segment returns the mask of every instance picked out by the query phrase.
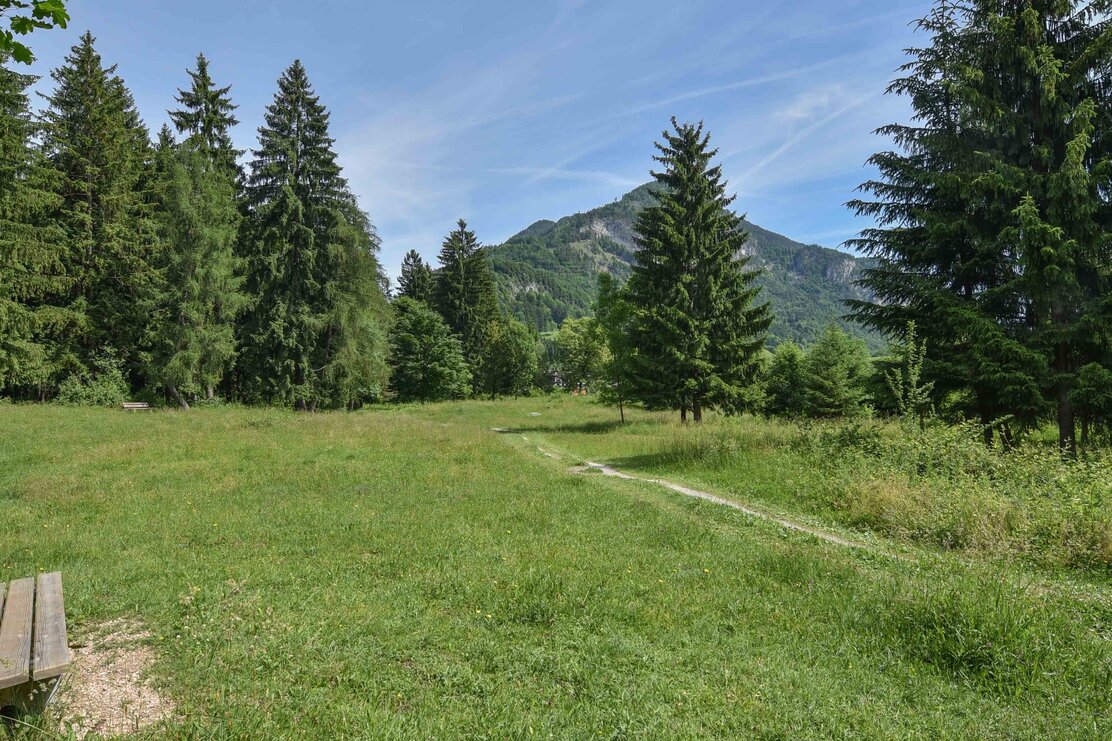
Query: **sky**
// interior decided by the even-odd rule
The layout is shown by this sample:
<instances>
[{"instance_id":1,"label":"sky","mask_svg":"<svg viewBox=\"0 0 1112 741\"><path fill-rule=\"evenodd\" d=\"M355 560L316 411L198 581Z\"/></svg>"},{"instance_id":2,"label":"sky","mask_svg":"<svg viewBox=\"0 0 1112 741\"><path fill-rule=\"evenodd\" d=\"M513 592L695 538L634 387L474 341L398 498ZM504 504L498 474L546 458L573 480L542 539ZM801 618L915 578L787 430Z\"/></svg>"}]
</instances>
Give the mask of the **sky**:
<instances>
[{"instance_id":1,"label":"sky","mask_svg":"<svg viewBox=\"0 0 1112 741\"><path fill-rule=\"evenodd\" d=\"M497 244L539 219L554 219L609 203L650 178L654 145L671 119L705 122L740 211L757 224L803 242L837 247L869 224L844 208L857 186L872 175L865 160L890 144L872 133L878 126L910 117L907 100L883 93L906 57L903 49L926 42L912 24L930 5L929 0L514 0L193 0L183 3L155 0L72 0L69 29L37 32L31 38L40 90L50 90L49 75L83 31L92 30L104 62L117 65L152 133L160 128L199 51L207 55L216 82L230 85L241 123L233 134L238 147L250 150L281 71L299 57L330 116L339 163L382 238L382 261L392 276L409 248L434 260L444 236L464 217L484 244Z\"/></svg>"}]
</instances>

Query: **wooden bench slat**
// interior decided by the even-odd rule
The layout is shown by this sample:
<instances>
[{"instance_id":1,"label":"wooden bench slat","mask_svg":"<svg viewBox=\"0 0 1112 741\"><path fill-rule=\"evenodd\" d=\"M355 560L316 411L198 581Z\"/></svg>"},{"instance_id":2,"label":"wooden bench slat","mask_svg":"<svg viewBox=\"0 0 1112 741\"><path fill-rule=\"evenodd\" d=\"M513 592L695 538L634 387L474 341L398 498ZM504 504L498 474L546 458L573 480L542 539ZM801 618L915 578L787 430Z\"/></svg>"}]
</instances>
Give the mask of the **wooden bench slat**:
<instances>
[{"instance_id":1,"label":"wooden bench slat","mask_svg":"<svg viewBox=\"0 0 1112 741\"><path fill-rule=\"evenodd\" d=\"M61 573L40 574L37 580L35 603L32 677L36 682L60 676L70 664L70 658L63 600Z\"/></svg>"},{"instance_id":2,"label":"wooden bench slat","mask_svg":"<svg viewBox=\"0 0 1112 741\"><path fill-rule=\"evenodd\" d=\"M34 593L34 578L26 578L11 582L3 612L3 617L0 621L0 690L30 681L30 663Z\"/></svg>"}]
</instances>

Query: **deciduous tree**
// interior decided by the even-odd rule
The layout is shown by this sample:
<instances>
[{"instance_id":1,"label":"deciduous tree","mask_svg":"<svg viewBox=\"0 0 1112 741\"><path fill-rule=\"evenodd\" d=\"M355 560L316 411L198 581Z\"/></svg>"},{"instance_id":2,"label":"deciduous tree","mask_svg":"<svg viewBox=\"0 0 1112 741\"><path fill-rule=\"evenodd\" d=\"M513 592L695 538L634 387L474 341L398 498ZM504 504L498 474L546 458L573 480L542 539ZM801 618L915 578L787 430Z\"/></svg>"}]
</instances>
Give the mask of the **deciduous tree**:
<instances>
[{"instance_id":1,"label":"deciduous tree","mask_svg":"<svg viewBox=\"0 0 1112 741\"><path fill-rule=\"evenodd\" d=\"M442 401L465 398L469 394L471 386L471 373L463 356L461 342L452 333L441 317L424 303L408 297L401 297L393 303L396 316L390 336L392 374L390 386L397 400L402 402L417 401L423 402Z\"/></svg>"}]
</instances>

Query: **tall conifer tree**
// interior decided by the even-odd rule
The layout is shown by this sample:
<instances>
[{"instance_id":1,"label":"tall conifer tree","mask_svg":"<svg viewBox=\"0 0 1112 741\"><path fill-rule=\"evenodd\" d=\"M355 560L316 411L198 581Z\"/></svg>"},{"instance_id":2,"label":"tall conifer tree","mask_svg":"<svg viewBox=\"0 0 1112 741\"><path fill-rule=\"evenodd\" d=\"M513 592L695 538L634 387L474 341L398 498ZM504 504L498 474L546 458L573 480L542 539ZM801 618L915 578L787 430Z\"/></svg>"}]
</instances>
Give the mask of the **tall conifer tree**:
<instances>
[{"instance_id":1,"label":"tall conifer tree","mask_svg":"<svg viewBox=\"0 0 1112 741\"><path fill-rule=\"evenodd\" d=\"M44 118L43 150L53 170L52 183L59 202L52 218L66 234L63 264L71 283L63 307L84 317L80 330L67 339L72 356L86 366L96 354L108 348L117 349L134 378L142 367L142 344L156 280L152 264L156 243L148 192L151 149L149 135L115 66L105 67L95 49L93 36L86 32L52 76L55 83Z\"/></svg>"},{"instance_id":2,"label":"tall conifer tree","mask_svg":"<svg viewBox=\"0 0 1112 741\"><path fill-rule=\"evenodd\" d=\"M1059 430L1059 444L1065 452L1076 453L1076 417L1071 396L1080 367L1102 357L1112 337L1108 300L1112 285L1112 187L1112 48L1108 41L1112 28L1108 3L1076 0L1035 0L1009 5L978 0L970 17L969 35L977 41L977 57L984 77L971 86L970 105L982 119L997 122L997 144L985 153L986 167L1001 178L997 198L1011 208L995 241L1011 267L1005 289L1015 297L1016 314L1004 317L1004 326L1050 370L1043 383Z\"/></svg>"},{"instance_id":3,"label":"tall conifer tree","mask_svg":"<svg viewBox=\"0 0 1112 741\"><path fill-rule=\"evenodd\" d=\"M879 300L854 305L859 320L895 335L912 320L934 351L924 370L940 391L966 391L972 411L986 424L1003 415L1029 426L1055 416L1063 449L1074 449L1075 428L1070 393L1078 368L1106 352L1109 340L1109 253L1106 239L1110 218L1108 183L1112 142L1107 14L1100 3L1071 0L1032 0L1003 4L989 0L964 3L940 0L920 26L932 35L929 47L913 50L907 76L893 84L891 91L910 96L917 117L913 125L884 127L903 151L882 153L873 158L883 177L862 187L874 197L850 204L860 213L878 218L879 225L854 243L879 261L864 280Z\"/></svg>"},{"instance_id":4,"label":"tall conifer tree","mask_svg":"<svg viewBox=\"0 0 1112 741\"><path fill-rule=\"evenodd\" d=\"M170 116L179 134L186 134L185 144L193 149L205 152L216 165L235 179L240 175L237 159L243 152L234 148L231 138L231 130L239 123L234 114L237 108L230 100L230 85L218 89L210 75L208 61L203 54L197 54L196 69L188 71L192 83L188 90L179 89L176 100L181 107L170 112Z\"/></svg>"},{"instance_id":5,"label":"tall conifer tree","mask_svg":"<svg viewBox=\"0 0 1112 741\"><path fill-rule=\"evenodd\" d=\"M659 186L655 194L658 202L642 212L634 229L639 249L629 285L628 299L634 310L630 329L633 346L632 373L637 398L651 407L679 409L683 418L690 409L696 422L701 421L704 409L717 406L733 411L752 403L761 350L772 319L768 304L754 304L760 289L754 282L758 274L745 270L749 259L740 255L748 236L741 226L741 219L729 209L734 199L726 195L721 166L711 164L716 154L702 125L680 124L673 118L674 132L665 131L655 159L664 169L652 173Z\"/></svg>"},{"instance_id":6,"label":"tall conifer tree","mask_svg":"<svg viewBox=\"0 0 1112 741\"><path fill-rule=\"evenodd\" d=\"M415 250L411 250L404 256L399 277L399 288L398 295L427 303L432 299L434 284L434 275L431 268Z\"/></svg>"},{"instance_id":7,"label":"tall conifer tree","mask_svg":"<svg viewBox=\"0 0 1112 741\"><path fill-rule=\"evenodd\" d=\"M486 256L479 244L474 231L468 229L466 221L461 219L456 228L446 237L439 255L440 269L435 273L434 305L451 329L462 341L466 357L473 370L477 373L485 340L487 326L499 319L500 315L494 284L493 274Z\"/></svg>"},{"instance_id":8,"label":"tall conifer tree","mask_svg":"<svg viewBox=\"0 0 1112 741\"><path fill-rule=\"evenodd\" d=\"M151 380L163 387L181 406L188 406L187 396L213 397L235 357L234 323L246 304L235 247L240 220L236 200L239 152L231 145L230 128L237 123L227 87L215 89L204 56L199 54L190 91L180 91L177 100L184 106L169 115L185 140L176 146L168 129L162 132L158 156L158 211L161 241L162 282L156 323L152 327Z\"/></svg>"},{"instance_id":9,"label":"tall conifer tree","mask_svg":"<svg viewBox=\"0 0 1112 741\"><path fill-rule=\"evenodd\" d=\"M250 393L263 400L288 403L301 411L328 404L353 406L381 391L386 376L384 318L387 307L379 285L380 272L376 258L377 242L366 216L358 210L336 159L328 129L329 114L314 93L301 62L296 60L280 77L274 102L267 109L245 192L250 222L247 231L247 289L256 302L241 332L246 380Z\"/></svg>"},{"instance_id":10,"label":"tall conifer tree","mask_svg":"<svg viewBox=\"0 0 1112 741\"><path fill-rule=\"evenodd\" d=\"M149 374L152 382L164 388L183 407L188 408L188 396L212 398L236 356L234 321L245 305L234 249L239 223L233 180L228 172L203 149L198 149L189 141L175 146L170 130L163 128L156 157L157 219L160 231L160 293L150 327L152 348Z\"/></svg>"},{"instance_id":11,"label":"tall conifer tree","mask_svg":"<svg viewBox=\"0 0 1112 741\"><path fill-rule=\"evenodd\" d=\"M35 79L0 66L0 392L42 399L66 371L65 357L58 352L60 338L73 328L75 317L55 305L65 294L67 285L64 277L62 235L46 218L56 207L57 197L48 190L47 172L40 153L31 146L36 127L31 116L27 91Z\"/></svg>"}]
</instances>

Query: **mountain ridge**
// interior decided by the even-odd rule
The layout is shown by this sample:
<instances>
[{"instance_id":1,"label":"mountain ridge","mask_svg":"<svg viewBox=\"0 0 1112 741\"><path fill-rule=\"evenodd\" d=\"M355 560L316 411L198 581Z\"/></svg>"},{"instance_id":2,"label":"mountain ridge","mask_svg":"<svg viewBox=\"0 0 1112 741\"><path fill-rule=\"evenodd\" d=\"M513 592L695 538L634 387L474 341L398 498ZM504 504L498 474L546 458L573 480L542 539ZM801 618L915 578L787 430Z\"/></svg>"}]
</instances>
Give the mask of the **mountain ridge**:
<instances>
[{"instance_id":1,"label":"mountain ridge","mask_svg":"<svg viewBox=\"0 0 1112 741\"><path fill-rule=\"evenodd\" d=\"M538 220L499 245L487 248L502 303L520 320L544 332L556 328L564 319L589 315L595 296L598 272L607 271L623 282L630 274L636 251L633 229L639 211L653 203L652 183L637 188L609 204L554 220ZM855 284L869 261L838 250L800 243L747 221L742 222L750 236L743 252L751 258L750 267L760 269L761 299L771 301L776 320L771 331L771 345L790 339L805 345L814 341L828 324L837 323L855 335L863 337L875 350L883 346L883 339L844 319L846 298L868 298L868 293Z\"/></svg>"}]
</instances>

